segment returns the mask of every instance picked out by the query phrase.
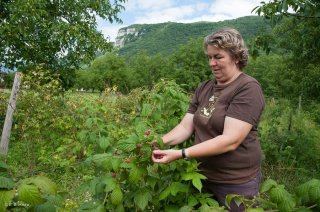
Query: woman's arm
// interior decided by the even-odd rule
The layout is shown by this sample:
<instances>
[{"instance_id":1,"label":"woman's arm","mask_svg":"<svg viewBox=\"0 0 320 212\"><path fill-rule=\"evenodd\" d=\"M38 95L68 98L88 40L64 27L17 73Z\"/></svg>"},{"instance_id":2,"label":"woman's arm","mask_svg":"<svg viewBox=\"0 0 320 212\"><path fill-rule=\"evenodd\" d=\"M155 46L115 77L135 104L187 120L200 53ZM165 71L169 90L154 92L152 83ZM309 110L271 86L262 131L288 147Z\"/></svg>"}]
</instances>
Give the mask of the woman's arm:
<instances>
[{"instance_id":1,"label":"woman's arm","mask_svg":"<svg viewBox=\"0 0 320 212\"><path fill-rule=\"evenodd\" d=\"M212 139L203 142L185 149L186 157L191 158L201 157L221 154L226 152L235 150L242 142L251 130L252 125L246 122L230 117L225 117L224 129L223 134ZM159 163L168 163L174 160L182 158L181 150L175 150L172 149L168 150L154 150L152 158L154 162Z\"/></svg>"},{"instance_id":2,"label":"woman's arm","mask_svg":"<svg viewBox=\"0 0 320 212\"><path fill-rule=\"evenodd\" d=\"M164 144L169 145L176 145L188 139L192 134L194 130L193 119L194 114L187 113L179 124L169 132L166 134L162 136L162 141L163 139Z\"/></svg>"},{"instance_id":3,"label":"woman's arm","mask_svg":"<svg viewBox=\"0 0 320 212\"><path fill-rule=\"evenodd\" d=\"M186 156L191 158L207 156L216 155L235 150L239 146L249 133L252 127L252 125L246 122L230 117L225 117L224 129L223 134L211 139L193 146L186 149Z\"/></svg>"}]
</instances>

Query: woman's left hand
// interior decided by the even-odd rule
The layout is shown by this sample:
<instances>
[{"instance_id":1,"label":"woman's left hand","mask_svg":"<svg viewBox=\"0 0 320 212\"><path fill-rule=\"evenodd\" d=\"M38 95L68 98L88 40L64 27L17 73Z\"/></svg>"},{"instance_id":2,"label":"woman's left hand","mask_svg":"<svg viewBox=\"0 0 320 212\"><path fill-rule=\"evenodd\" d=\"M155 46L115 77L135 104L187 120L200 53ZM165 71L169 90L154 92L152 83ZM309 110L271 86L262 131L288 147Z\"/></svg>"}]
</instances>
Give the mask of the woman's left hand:
<instances>
[{"instance_id":1,"label":"woman's left hand","mask_svg":"<svg viewBox=\"0 0 320 212\"><path fill-rule=\"evenodd\" d=\"M153 162L158 163L163 163L163 164L172 162L173 161L182 158L182 154L181 150L167 149L169 150L153 150L152 154L152 158Z\"/></svg>"}]
</instances>

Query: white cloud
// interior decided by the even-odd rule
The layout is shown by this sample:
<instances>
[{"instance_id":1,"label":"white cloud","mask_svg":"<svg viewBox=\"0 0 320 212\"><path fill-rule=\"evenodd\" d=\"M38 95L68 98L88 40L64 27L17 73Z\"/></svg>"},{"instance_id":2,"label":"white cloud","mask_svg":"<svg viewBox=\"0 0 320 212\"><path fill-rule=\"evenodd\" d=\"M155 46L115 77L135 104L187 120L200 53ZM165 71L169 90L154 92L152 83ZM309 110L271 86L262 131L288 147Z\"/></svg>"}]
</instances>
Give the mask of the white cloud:
<instances>
[{"instance_id":1,"label":"white cloud","mask_svg":"<svg viewBox=\"0 0 320 212\"><path fill-rule=\"evenodd\" d=\"M162 0L158 1L152 0L130 0L124 4L126 10L131 11L150 10L159 10L170 7L174 5L173 0Z\"/></svg>"},{"instance_id":2,"label":"white cloud","mask_svg":"<svg viewBox=\"0 0 320 212\"><path fill-rule=\"evenodd\" d=\"M213 14L211 15L205 15L196 17L189 19L183 19L178 22L183 23L191 23L203 21L210 22L216 22L230 19L230 17L226 15L222 14Z\"/></svg>"},{"instance_id":3,"label":"white cloud","mask_svg":"<svg viewBox=\"0 0 320 212\"><path fill-rule=\"evenodd\" d=\"M252 13L251 14L252 9L256 7L256 6L260 4L260 0L236 0L238 1L232 0L216 0L211 6L208 11L212 14L223 14L231 18L236 18L251 15L256 15Z\"/></svg>"},{"instance_id":4,"label":"white cloud","mask_svg":"<svg viewBox=\"0 0 320 212\"><path fill-rule=\"evenodd\" d=\"M148 23L160 23L170 21L178 21L183 18L187 16L193 17L191 16L196 12L195 8L190 5L185 5L187 6L175 7L169 8L161 10L162 11L156 10L152 11L141 16L136 17L135 22L136 23L141 23L139 24Z\"/></svg>"}]
</instances>

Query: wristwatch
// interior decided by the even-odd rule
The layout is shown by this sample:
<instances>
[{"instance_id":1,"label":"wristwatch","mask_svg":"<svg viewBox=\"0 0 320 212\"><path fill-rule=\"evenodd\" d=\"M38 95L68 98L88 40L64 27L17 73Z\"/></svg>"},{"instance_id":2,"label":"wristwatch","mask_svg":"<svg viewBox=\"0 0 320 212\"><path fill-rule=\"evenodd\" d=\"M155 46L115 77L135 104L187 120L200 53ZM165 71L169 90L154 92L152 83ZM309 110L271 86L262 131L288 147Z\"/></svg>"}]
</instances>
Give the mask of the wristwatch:
<instances>
[{"instance_id":1,"label":"wristwatch","mask_svg":"<svg viewBox=\"0 0 320 212\"><path fill-rule=\"evenodd\" d=\"M186 156L185 152L185 148L182 148L182 158L184 159L188 159Z\"/></svg>"}]
</instances>

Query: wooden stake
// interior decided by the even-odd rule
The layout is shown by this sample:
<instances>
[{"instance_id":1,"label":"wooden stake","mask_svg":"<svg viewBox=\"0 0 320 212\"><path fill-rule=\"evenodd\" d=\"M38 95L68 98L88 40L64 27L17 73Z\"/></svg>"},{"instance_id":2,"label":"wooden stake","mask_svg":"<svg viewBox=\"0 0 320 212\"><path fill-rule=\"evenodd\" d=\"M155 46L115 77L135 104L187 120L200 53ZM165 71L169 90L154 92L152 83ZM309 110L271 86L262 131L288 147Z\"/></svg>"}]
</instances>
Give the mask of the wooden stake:
<instances>
[{"instance_id":1,"label":"wooden stake","mask_svg":"<svg viewBox=\"0 0 320 212\"><path fill-rule=\"evenodd\" d=\"M8 104L6 116L3 128L0 146L0 154L4 155L6 156L8 152L9 140L11 132L13 116L13 112L15 111L16 107L16 102L17 94L19 90L21 79L20 81L21 74L18 72L16 72L15 75L14 82L11 93L9 104Z\"/></svg>"}]
</instances>

